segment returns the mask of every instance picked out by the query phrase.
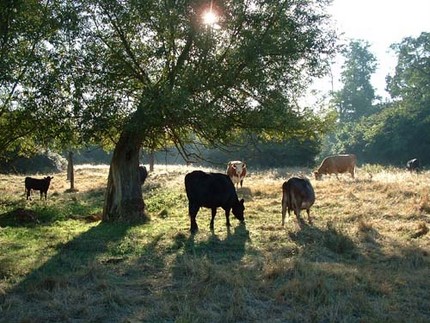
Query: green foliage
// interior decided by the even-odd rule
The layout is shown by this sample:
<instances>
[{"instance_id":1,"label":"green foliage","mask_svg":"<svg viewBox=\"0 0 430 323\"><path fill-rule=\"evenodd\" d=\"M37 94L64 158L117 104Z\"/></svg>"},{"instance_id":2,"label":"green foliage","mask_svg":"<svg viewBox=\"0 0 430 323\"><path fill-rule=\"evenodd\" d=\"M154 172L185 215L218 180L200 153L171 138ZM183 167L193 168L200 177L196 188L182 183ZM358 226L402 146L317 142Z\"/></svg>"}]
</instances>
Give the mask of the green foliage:
<instances>
[{"instance_id":1,"label":"green foliage","mask_svg":"<svg viewBox=\"0 0 430 323\"><path fill-rule=\"evenodd\" d=\"M284 141L278 142L271 141L267 142L249 142L246 144L234 146L224 147L224 150L216 149L202 151L202 156L207 160L216 164L220 164L224 166L227 161L233 159L239 159L245 161L254 168L282 167L289 166L308 166L313 165L315 157L319 152L320 148L320 143L318 139L310 140L289 139Z\"/></svg>"},{"instance_id":2,"label":"green foliage","mask_svg":"<svg viewBox=\"0 0 430 323\"><path fill-rule=\"evenodd\" d=\"M265 3L249 4L234 0L217 4L220 28L202 25L200 17L206 5L199 3L146 1L144 5L139 1L91 0L80 3L65 1L42 2L32 1L4 2L2 10L1 61L3 73L0 80L0 150L42 146L67 149L82 143L95 143L113 149L122 131L126 130L135 134L150 151L171 144L181 150L193 135L210 144L231 142L234 137L234 129L247 129L272 138L280 133L304 137L313 135L324 128L314 115L299 112L292 99L303 89L309 77L324 74L327 58L334 53L334 35L329 28L324 10L326 2L282 1L272 6Z\"/></svg>"},{"instance_id":3,"label":"green foliage","mask_svg":"<svg viewBox=\"0 0 430 323\"><path fill-rule=\"evenodd\" d=\"M365 133L367 145L365 152L366 158L369 162L381 162L383 163L403 165L410 159L416 157L420 158L424 163L430 154L430 136L427 130L430 126L430 116L428 112L428 108L422 108L418 106L410 107L406 107L399 103L390 108L389 107L372 120L374 122L372 127L366 128L369 130Z\"/></svg>"},{"instance_id":4,"label":"green foliage","mask_svg":"<svg viewBox=\"0 0 430 323\"><path fill-rule=\"evenodd\" d=\"M55 173L65 169L67 166L67 162L65 158L58 154L48 150L36 153L31 157L25 157L17 155L23 152L22 151L5 153L3 154L4 160L0 159L0 173L11 173L26 174L43 173L41 174Z\"/></svg>"},{"instance_id":5,"label":"green foliage","mask_svg":"<svg viewBox=\"0 0 430 323\"><path fill-rule=\"evenodd\" d=\"M143 1L87 0L82 2L59 0L45 2L32 2L36 7L34 18L26 20L17 30L26 30L26 23L33 23L35 31L15 42L13 37L3 37L2 54L10 46L17 50L24 49L24 53L12 68L22 72L1 84L1 109L0 122L5 124L0 143L6 142L6 149L10 144L5 138L21 138L32 146L38 145L69 149L83 143L95 143L109 149L115 147L105 204L104 219L110 218L107 213L117 214L119 219L143 216L141 207L130 206L122 207L128 196L142 204L135 176L117 176L137 165L139 150L142 146L151 151L157 148L173 145L187 158L186 144L195 139L210 145L231 143L243 131L260 135L264 139L286 139L296 137L304 140L317 137L325 128L325 123L312 113L301 109L295 102L311 78L325 74L328 61L335 51L335 35L329 24L329 17L325 11L329 1L284 0L273 3L232 0L219 2L214 6L220 17L217 25L208 26L202 23L202 15L209 5L200 1ZM30 14L30 10L23 6L11 12ZM28 119L20 115L21 110L32 117ZM8 120L17 120L16 124Z\"/></svg>"},{"instance_id":6,"label":"green foliage","mask_svg":"<svg viewBox=\"0 0 430 323\"><path fill-rule=\"evenodd\" d=\"M330 139L330 144L326 145L334 152L354 152L360 161L368 163L378 163L394 165L404 165L408 159L418 157L423 164L427 164L430 158L430 139L428 130L430 125L430 88L429 84L430 58L430 33L423 33L417 38L405 38L401 43L391 46L397 51L398 59L395 75L387 77L387 87L394 100L379 106L378 112L346 123L341 123Z\"/></svg>"},{"instance_id":7,"label":"green foliage","mask_svg":"<svg viewBox=\"0 0 430 323\"><path fill-rule=\"evenodd\" d=\"M111 160L112 156L112 151L106 151L100 147L94 146L84 148L78 149L74 152L73 157L75 164L109 164Z\"/></svg>"},{"instance_id":8,"label":"green foliage","mask_svg":"<svg viewBox=\"0 0 430 323\"><path fill-rule=\"evenodd\" d=\"M376 71L376 58L369 50L370 44L363 41L351 41L348 48L344 52L346 60L341 75L341 80L343 84L343 88L334 94L333 103L339 112L340 121L358 121L361 117L369 115L376 112L374 102L376 98L374 89L370 82L371 75Z\"/></svg>"},{"instance_id":9,"label":"green foliage","mask_svg":"<svg viewBox=\"0 0 430 323\"><path fill-rule=\"evenodd\" d=\"M397 53L398 61L395 71L395 76L387 76L387 88L392 97L401 100L408 105L413 105L428 106L430 102L430 93L429 95L430 80L429 76L430 70L430 32L424 32L416 38L406 37L402 42L391 46Z\"/></svg>"},{"instance_id":10,"label":"green foliage","mask_svg":"<svg viewBox=\"0 0 430 323\"><path fill-rule=\"evenodd\" d=\"M429 133L426 129L430 126L430 117L427 108L422 108L418 106L408 107L399 102L393 103L388 106L379 113L362 119L358 122L345 123L338 128L332 140L331 150L336 153L349 152L355 153L361 163L379 163L387 165L404 165L410 159L416 157L420 158L422 163L427 163L426 161L430 155L430 140Z\"/></svg>"},{"instance_id":11,"label":"green foliage","mask_svg":"<svg viewBox=\"0 0 430 323\"><path fill-rule=\"evenodd\" d=\"M423 163L428 163L430 156L430 135L428 130L430 125L430 39L430 33L423 32L419 37L415 38L410 37L406 38L400 43L392 46L397 52L398 61L394 76L387 77L387 88L395 101L374 120L373 130L367 135L370 148L374 152L378 152L381 160L387 160L405 163L409 158L418 157Z\"/></svg>"},{"instance_id":12,"label":"green foliage","mask_svg":"<svg viewBox=\"0 0 430 323\"><path fill-rule=\"evenodd\" d=\"M65 48L70 48L70 44L66 40L68 36L64 33L60 33L60 27L70 27L73 20L68 7L64 1L51 1L45 2L29 0L30 1L2 1L0 5L0 71L0 137L0 159L6 158L3 154L12 151L17 152L21 155L30 155L38 151L42 147L58 148L58 146L72 145L76 138L73 128L73 120L69 119L70 88L71 84L66 76L69 66L64 58Z\"/></svg>"}]
</instances>

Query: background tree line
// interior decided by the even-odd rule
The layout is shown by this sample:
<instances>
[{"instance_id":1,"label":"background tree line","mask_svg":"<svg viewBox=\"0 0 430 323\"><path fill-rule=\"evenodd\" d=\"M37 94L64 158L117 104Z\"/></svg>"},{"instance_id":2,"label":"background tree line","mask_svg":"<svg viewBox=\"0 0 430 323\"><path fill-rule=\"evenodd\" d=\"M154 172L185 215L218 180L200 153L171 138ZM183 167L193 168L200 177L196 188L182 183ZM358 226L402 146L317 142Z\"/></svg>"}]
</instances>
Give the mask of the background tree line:
<instances>
[{"instance_id":1,"label":"background tree line","mask_svg":"<svg viewBox=\"0 0 430 323\"><path fill-rule=\"evenodd\" d=\"M369 45L366 41L355 40L351 42L344 52L346 60L341 74L342 88L333 94L332 106L338 113L338 119L336 129L325 138L323 149L323 154L346 152L354 152L361 163L376 163L394 165L404 165L407 160L416 157L420 158L423 164L428 164L430 159L430 33L424 31L418 38L407 37L399 43L391 46L397 56L397 64L394 75L386 75L386 89L392 98L383 103L376 95L369 78L375 72L377 65L376 59L369 51Z\"/></svg>"}]
</instances>

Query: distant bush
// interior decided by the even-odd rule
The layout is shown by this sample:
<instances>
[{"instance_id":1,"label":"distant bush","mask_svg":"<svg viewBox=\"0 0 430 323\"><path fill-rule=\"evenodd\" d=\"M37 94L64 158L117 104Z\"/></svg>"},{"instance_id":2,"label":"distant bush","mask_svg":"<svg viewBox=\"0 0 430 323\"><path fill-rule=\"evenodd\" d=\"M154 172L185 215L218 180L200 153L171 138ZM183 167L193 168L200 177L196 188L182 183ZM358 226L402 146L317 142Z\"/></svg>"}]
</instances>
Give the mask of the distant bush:
<instances>
[{"instance_id":1,"label":"distant bush","mask_svg":"<svg viewBox=\"0 0 430 323\"><path fill-rule=\"evenodd\" d=\"M67 165L67 160L59 154L48 150L35 155L31 157L26 157L9 155L7 160L0 160L0 173L6 173L4 174L13 173L24 174L47 173L56 173L66 169Z\"/></svg>"},{"instance_id":2,"label":"distant bush","mask_svg":"<svg viewBox=\"0 0 430 323\"><path fill-rule=\"evenodd\" d=\"M316 156L320 150L320 143L316 140L309 140L301 141L297 139L291 139L281 143L273 142L250 144L245 146L231 147L227 147L225 151L217 149L209 149L204 152L205 159L215 163L224 165L228 160L241 159L254 167L267 168L279 167L298 166L312 167L315 163L314 161Z\"/></svg>"},{"instance_id":3,"label":"distant bush","mask_svg":"<svg viewBox=\"0 0 430 323\"><path fill-rule=\"evenodd\" d=\"M73 152L73 159L75 164L110 164L112 156L112 152L108 152L99 147L89 147L85 149L80 149ZM68 153L66 152L63 154L65 155Z\"/></svg>"}]
</instances>

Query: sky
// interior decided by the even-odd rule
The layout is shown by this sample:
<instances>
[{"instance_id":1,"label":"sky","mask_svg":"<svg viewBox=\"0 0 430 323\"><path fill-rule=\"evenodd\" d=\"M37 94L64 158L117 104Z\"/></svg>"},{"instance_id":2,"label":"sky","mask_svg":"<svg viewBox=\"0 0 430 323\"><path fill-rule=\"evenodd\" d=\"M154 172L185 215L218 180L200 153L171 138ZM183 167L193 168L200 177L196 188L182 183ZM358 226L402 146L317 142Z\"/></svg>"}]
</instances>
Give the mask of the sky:
<instances>
[{"instance_id":1,"label":"sky","mask_svg":"<svg viewBox=\"0 0 430 323\"><path fill-rule=\"evenodd\" d=\"M376 94L385 98L389 97L385 90L385 78L387 74L393 75L397 60L393 51L389 48L392 43L399 43L406 37L417 37L423 32L430 32L430 0L334 0L328 11L332 15L335 25L343 40L354 39L359 39L367 41L371 46L368 50L374 54L377 60L378 67L376 72L371 79L372 84L376 90ZM339 82L341 69L341 58L332 68L333 79L334 83L334 90L338 90L341 85ZM328 85L329 91L332 85ZM331 84L330 80L327 83Z\"/></svg>"}]
</instances>

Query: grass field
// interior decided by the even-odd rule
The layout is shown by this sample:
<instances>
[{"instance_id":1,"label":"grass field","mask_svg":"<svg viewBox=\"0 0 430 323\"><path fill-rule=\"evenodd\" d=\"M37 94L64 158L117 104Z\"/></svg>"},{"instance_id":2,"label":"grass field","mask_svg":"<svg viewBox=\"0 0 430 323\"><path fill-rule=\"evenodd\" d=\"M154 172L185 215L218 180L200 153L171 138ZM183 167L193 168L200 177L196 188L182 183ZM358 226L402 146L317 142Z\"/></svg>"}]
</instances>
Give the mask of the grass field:
<instances>
[{"instance_id":1,"label":"grass field","mask_svg":"<svg viewBox=\"0 0 430 323\"><path fill-rule=\"evenodd\" d=\"M322 181L311 180L316 194L316 201L311 211L314 221L312 226L306 224L299 226L293 215L283 228L281 222L281 185L289 176L300 173L310 175L311 169L287 169L253 172L251 168L242 188L238 189L239 198L245 198L245 226L232 217L230 230L226 229L223 210L218 211L214 232L209 231L210 211L203 208L198 215L199 232L194 236L190 234L183 178L193 168L166 166L158 166L144 184L145 201L151 221L140 225L108 224L99 222L108 171L106 167L76 167L75 186L79 192L67 193L69 186L65 173L55 174L46 202L35 195L32 201L25 201L23 176L0 175L0 322L430 322L430 172L410 174L402 170L367 165L359 168L355 181L346 175L339 178L324 177Z\"/></svg>"}]
</instances>

